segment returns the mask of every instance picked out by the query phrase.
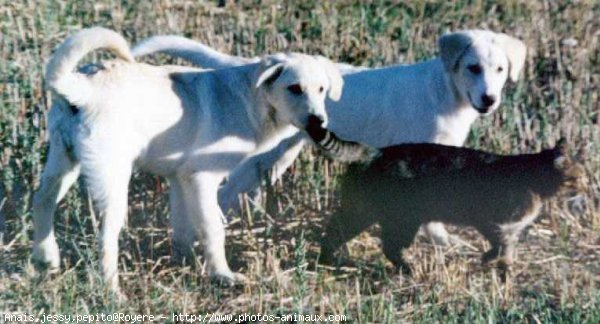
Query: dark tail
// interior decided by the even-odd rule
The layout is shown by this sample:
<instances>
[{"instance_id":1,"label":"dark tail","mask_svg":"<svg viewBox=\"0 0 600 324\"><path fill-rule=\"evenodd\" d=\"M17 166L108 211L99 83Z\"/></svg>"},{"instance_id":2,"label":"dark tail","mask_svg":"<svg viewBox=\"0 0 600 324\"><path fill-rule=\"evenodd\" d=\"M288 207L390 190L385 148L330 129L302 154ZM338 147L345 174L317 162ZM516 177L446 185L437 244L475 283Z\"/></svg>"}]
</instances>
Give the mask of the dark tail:
<instances>
[{"instance_id":1,"label":"dark tail","mask_svg":"<svg viewBox=\"0 0 600 324\"><path fill-rule=\"evenodd\" d=\"M306 131L317 146L325 155L333 159L345 162L368 162L380 154L379 150L356 142L345 141L340 139L333 133L322 127L322 121L316 116L309 117L309 122Z\"/></svg>"}]
</instances>

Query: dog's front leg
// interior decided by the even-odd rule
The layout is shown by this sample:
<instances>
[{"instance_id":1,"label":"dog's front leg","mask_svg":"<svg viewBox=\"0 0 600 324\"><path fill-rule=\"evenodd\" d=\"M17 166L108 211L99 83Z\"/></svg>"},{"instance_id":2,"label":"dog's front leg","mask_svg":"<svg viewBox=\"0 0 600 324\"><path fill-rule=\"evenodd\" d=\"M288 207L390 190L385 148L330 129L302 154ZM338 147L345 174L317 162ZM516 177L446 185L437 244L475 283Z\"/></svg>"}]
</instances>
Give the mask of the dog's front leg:
<instances>
[{"instance_id":1,"label":"dog's front leg","mask_svg":"<svg viewBox=\"0 0 600 324\"><path fill-rule=\"evenodd\" d=\"M190 175L186 175L182 174L178 175L178 179L182 186L187 211L191 221L201 242L206 260L208 271L211 277L219 282L230 285L235 283L236 281L243 280L243 276L235 273L231 271L227 262L225 254L225 230L221 210L218 203L217 192L219 185L223 178L222 174L211 172L200 172Z\"/></svg>"},{"instance_id":2,"label":"dog's front leg","mask_svg":"<svg viewBox=\"0 0 600 324\"><path fill-rule=\"evenodd\" d=\"M219 203L223 211L226 213L232 208L235 213L239 212L238 196L242 194L259 188L264 176L269 170L273 171L271 180L273 184L287 169L293 162L300 152L305 142L304 133L297 131L295 133L279 142L275 147L265 152L256 155L248 159L234 169L229 176L228 180L219 191Z\"/></svg>"},{"instance_id":3,"label":"dog's front leg","mask_svg":"<svg viewBox=\"0 0 600 324\"><path fill-rule=\"evenodd\" d=\"M284 142L284 146L278 147L279 151L280 158L275 161L272 168L273 173L272 174L271 182L273 183L282 176L285 171L292 165L306 143L307 142L305 134L302 132L298 132L291 137L286 139Z\"/></svg>"}]
</instances>

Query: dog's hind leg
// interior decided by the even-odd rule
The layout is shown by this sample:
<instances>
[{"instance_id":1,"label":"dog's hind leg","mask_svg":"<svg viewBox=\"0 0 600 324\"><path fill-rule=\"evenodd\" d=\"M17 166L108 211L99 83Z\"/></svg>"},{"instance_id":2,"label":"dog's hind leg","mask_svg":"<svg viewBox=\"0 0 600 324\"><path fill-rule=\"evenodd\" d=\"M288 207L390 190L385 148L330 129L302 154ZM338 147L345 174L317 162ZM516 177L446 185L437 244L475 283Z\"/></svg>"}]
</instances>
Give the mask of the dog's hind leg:
<instances>
[{"instance_id":1,"label":"dog's hind leg","mask_svg":"<svg viewBox=\"0 0 600 324\"><path fill-rule=\"evenodd\" d=\"M419 228L419 224L413 222L408 218L406 218L402 221L398 221L398 218L395 218L395 221L391 220L381 222L382 231L383 251L385 255L394 265L396 269L407 275L411 275L411 270L408 264L404 260L402 253L403 250L411 245Z\"/></svg>"},{"instance_id":2,"label":"dog's hind leg","mask_svg":"<svg viewBox=\"0 0 600 324\"><path fill-rule=\"evenodd\" d=\"M170 189L169 194L170 216L170 223L173 230L172 238L173 250L173 255L175 262L180 262L186 259L189 261L194 257L193 245L196 238L195 231L185 204L184 194L182 186L179 180L175 177L169 177Z\"/></svg>"},{"instance_id":3,"label":"dog's hind leg","mask_svg":"<svg viewBox=\"0 0 600 324\"><path fill-rule=\"evenodd\" d=\"M218 187L223 178L222 174L211 172L201 172L193 174L179 174L178 178L182 186L187 211L198 237L200 238L209 273L212 278L221 283L229 285L233 284L237 281L242 280L243 276L235 273L231 271L227 262L225 252L225 230L223 221L222 212L218 204L217 193Z\"/></svg>"},{"instance_id":4,"label":"dog's hind leg","mask_svg":"<svg viewBox=\"0 0 600 324\"><path fill-rule=\"evenodd\" d=\"M124 225L127 213L128 186L132 171L132 161L125 156L116 156L117 154L106 155L103 151L102 160L97 162L83 159L82 164L82 172L94 201L95 207L102 220L102 224L99 239L101 251L101 270L106 286L120 298L118 271L119 234Z\"/></svg>"},{"instance_id":5,"label":"dog's hind leg","mask_svg":"<svg viewBox=\"0 0 600 324\"><path fill-rule=\"evenodd\" d=\"M494 261L499 261L498 265L502 268L506 268L510 262L512 264L512 257L514 242L507 245L501 229L494 226L483 226L477 229L489 242L491 246L491 248L483 254L481 259L483 264L488 264ZM503 257L507 255L511 257L507 260Z\"/></svg>"},{"instance_id":6,"label":"dog's hind leg","mask_svg":"<svg viewBox=\"0 0 600 324\"><path fill-rule=\"evenodd\" d=\"M33 205L34 241L32 257L35 261L39 262L52 268L58 268L60 264L60 259L58 246L55 238L53 226L54 213L58 202L62 199L69 189L77 179L79 174L79 164L73 160L66 148L60 136L52 136L48 157L41 178L40 185L33 198Z\"/></svg>"},{"instance_id":7,"label":"dog's hind leg","mask_svg":"<svg viewBox=\"0 0 600 324\"><path fill-rule=\"evenodd\" d=\"M332 264L334 261L334 254L340 247L363 231L376 221L369 215L358 212L349 208L344 208L332 216L328 224L324 235L321 241L321 251L319 261L324 264Z\"/></svg>"}]
</instances>

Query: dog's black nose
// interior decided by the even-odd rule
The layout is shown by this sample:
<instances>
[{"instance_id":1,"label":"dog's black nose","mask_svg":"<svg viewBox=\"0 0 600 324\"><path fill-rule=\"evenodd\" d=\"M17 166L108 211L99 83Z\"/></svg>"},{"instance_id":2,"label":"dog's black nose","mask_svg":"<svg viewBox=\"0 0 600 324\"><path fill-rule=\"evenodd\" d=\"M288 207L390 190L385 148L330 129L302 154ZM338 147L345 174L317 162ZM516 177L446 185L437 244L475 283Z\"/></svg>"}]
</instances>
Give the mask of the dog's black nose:
<instances>
[{"instance_id":1,"label":"dog's black nose","mask_svg":"<svg viewBox=\"0 0 600 324\"><path fill-rule=\"evenodd\" d=\"M308 123L306 129L307 132L311 137L314 141L318 142L324 139L326 135L327 131L327 130L322 127L323 121L322 119L315 115L310 115L308 118Z\"/></svg>"},{"instance_id":2,"label":"dog's black nose","mask_svg":"<svg viewBox=\"0 0 600 324\"><path fill-rule=\"evenodd\" d=\"M481 100L484 107L488 107L492 106L495 102L496 101L496 97L494 95L490 95L484 94L483 96L482 94Z\"/></svg>"}]
</instances>

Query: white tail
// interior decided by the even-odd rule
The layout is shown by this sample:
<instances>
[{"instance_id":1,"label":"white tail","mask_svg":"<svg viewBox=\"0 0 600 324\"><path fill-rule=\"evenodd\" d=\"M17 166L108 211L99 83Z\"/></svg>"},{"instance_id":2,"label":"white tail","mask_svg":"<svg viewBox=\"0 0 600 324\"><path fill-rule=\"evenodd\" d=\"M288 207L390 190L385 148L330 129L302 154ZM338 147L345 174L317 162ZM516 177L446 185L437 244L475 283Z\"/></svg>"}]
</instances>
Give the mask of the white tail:
<instances>
[{"instance_id":1,"label":"white tail","mask_svg":"<svg viewBox=\"0 0 600 324\"><path fill-rule=\"evenodd\" d=\"M151 37L134 46L132 52L135 57L143 56L156 53L162 53L183 59L204 68L215 69L233 67L257 62L259 58L252 59L224 54L211 48L201 43L180 36L169 35L165 36L157 36Z\"/></svg>"},{"instance_id":2,"label":"white tail","mask_svg":"<svg viewBox=\"0 0 600 324\"><path fill-rule=\"evenodd\" d=\"M74 72L77 65L80 60L89 53L98 49L107 49L111 51L121 59L131 62L135 61L128 44L124 38L114 31L99 27L85 29L71 36L63 42L54 54L47 66L46 75L46 85L69 101L72 105L83 106L88 101L92 94L91 85L85 75Z\"/></svg>"}]
</instances>

